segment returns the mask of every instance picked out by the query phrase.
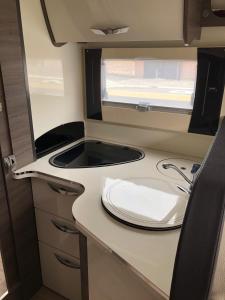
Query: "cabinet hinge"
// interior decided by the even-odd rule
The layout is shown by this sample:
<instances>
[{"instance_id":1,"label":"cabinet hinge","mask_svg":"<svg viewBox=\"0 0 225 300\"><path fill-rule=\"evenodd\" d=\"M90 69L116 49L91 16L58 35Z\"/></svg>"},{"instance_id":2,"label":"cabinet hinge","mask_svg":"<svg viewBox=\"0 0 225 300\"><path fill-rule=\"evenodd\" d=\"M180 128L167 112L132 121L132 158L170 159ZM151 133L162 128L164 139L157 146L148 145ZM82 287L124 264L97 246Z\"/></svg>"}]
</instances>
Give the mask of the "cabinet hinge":
<instances>
[{"instance_id":1,"label":"cabinet hinge","mask_svg":"<svg viewBox=\"0 0 225 300\"><path fill-rule=\"evenodd\" d=\"M9 155L8 157L4 157L3 160L5 168L10 172L15 170L16 168L16 159L15 155Z\"/></svg>"}]
</instances>

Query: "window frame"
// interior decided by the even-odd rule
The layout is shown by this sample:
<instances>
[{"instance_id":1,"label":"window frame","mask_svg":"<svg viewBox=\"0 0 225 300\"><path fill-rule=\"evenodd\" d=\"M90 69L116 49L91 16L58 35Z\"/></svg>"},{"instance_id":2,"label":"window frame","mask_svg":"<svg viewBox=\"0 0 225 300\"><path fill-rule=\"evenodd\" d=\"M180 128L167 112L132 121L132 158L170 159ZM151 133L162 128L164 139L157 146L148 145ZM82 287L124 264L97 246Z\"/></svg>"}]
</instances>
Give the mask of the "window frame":
<instances>
[{"instance_id":1,"label":"window frame","mask_svg":"<svg viewBox=\"0 0 225 300\"><path fill-rule=\"evenodd\" d=\"M102 121L109 123L119 124L137 127L151 128L181 132L186 132L210 135L215 135L219 124L221 114L225 115L222 103L225 98L224 92L225 74L225 47L220 47L214 48L178 47L176 48L165 48L161 49L157 48L92 48L84 49L85 62L86 88L86 115L87 119ZM190 52L193 58L193 49L195 49L197 56L197 74L194 104L193 109L185 112L179 109L175 112L174 108L170 111L164 107L155 107L150 110L148 108L141 106L134 108L135 104L123 104L120 106L116 106L109 102L102 106L101 95L101 60L104 56L104 52L108 51L109 57L118 58L117 51L119 50L119 58L140 57L146 57L146 52L152 51L156 53L156 57L166 53L166 57L175 57L178 59L185 56L190 57ZM210 75L206 81L205 63L204 60L212 66L210 70ZM210 102L212 89L216 91L212 101ZM123 55L121 55L121 50L130 50ZM105 114L106 109L109 119ZM140 115L143 111L144 114Z\"/></svg>"},{"instance_id":2,"label":"window frame","mask_svg":"<svg viewBox=\"0 0 225 300\"><path fill-rule=\"evenodd\" d=\"M106 88L106 72L102 73L101 74L101 104L104 106L119 107L123 108L136 109L137 111L144 112L153 111L183 114L191 115L193 110L195 94L197 75L197 67L198 69L197 60L197 54L196 57L196 62L195 85L194 90L192 96L191 103L192 101L192 108L185 108L172 106L164 106L155 104L151 104L145 99L135 102L129 101L129 99L124 100L126 101L113 101L109 99L104 98L104 95L103 95ZM134 56L132 59L132 57L128 58L124 57L125 58L101 58L101 72L106 69L102 66L104 66L104 61L108 59L109 60L133 60L134 62L139 60L142 61L147 60L151 60L155 61L157 60L164 61L162 60L169 61L186 61L190 60L190 61L194 61L194 59L181 59L177 60L176 58L169 57L168 59L162 58L161 59L150 56L148 57L138 57L138 58ZM102 84L103 82L104 80L104 85ZM104 87L104 92L103 90L103 85ZM157 101L153 100L151 100L155 102ZM151 101L149 98L149 102Z\"/></svg>"}]
</instances>

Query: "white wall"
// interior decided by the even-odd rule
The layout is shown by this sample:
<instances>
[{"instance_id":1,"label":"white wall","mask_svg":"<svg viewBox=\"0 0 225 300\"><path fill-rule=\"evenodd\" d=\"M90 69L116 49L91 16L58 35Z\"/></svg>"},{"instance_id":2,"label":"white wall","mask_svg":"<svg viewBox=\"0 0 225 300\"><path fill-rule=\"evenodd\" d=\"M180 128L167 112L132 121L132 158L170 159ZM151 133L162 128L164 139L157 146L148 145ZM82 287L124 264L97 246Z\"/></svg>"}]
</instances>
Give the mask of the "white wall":
<instances>
[{"instance_id":1,"label":"white wall","mask_svg":"<svg viewBox=\"0 0 225 300\"><path fill-rule=\"evenodd\" d=\"M82 54L79 45L75 44L68 44L62 47L54 47L51 42L47 31L40 4L40 0L20 0L25 47L30 95L31 99L31 108L32 112L34 133L35 139L47 131L55 127L64 123L83 120L82 69Z\"/></svg>"}]
</instances>

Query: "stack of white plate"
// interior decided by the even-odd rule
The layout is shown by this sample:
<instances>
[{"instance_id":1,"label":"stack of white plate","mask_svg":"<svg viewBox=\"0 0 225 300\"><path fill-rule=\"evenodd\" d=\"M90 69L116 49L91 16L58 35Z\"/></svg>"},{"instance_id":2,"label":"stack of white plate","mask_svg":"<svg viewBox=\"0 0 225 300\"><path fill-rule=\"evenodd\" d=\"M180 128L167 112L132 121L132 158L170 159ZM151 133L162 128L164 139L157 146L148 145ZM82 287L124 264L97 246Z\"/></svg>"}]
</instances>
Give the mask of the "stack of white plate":
<instances>
[{"instance_id":1,"label":"stack of white plate","mask_svg":"<svg viewBox=\"0 0 225 300\"><path fill-rule=\"evenodd\" d=\"M182 224L189 197L188 194L180 190L178 186L174 183L169 182L152 178L140 178L118 179L106 178L102 196L102 204L106 211L113 217L119 221L128 225L144 229L155 230L166 230L179 228Z\"/></svg>"}]
</instances>

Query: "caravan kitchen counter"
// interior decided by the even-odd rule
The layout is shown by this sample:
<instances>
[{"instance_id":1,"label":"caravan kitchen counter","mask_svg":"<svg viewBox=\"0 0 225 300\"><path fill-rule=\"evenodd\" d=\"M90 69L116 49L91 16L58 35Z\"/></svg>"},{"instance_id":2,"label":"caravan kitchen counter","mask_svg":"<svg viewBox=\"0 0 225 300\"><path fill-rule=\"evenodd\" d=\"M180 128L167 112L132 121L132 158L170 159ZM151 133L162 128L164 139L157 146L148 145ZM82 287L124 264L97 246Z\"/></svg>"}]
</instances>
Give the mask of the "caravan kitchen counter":
<instances>
[{"instance_id":1,"label":"caravan kitchen counter","mask_svg":"<svg viewBox=\"0 0 225 300\"><path fill-rule=\"evenodd\" d=\"M155 291L165 299L169 298L170 289L177 246L180 234L180 230L163 231L159 232L142 230L129 227L116 221L105 212L101 204L101 196L104 179L108 177L113 178L144 177L149 177L161 179L179 183L186 184L179 175L176 179L165 176L158 171L156 166L159 161L168 158L181 157L181 155L152 150L151 149L139 148L145 153L145 157L139 161L123 164L111 166L93 168L67 169L59 168L52 166L49 162L50 157L66 149L79 142L78 141L33 162L33 163L16 171L14 176L18 179L26 177L36 177L48 181L53 181L62 180L68 184L74 183L78 183L84 186L84 192L75 201L72 207L72 213L76 223L77 228L86 236L101 245L107 251L113 255L123 263L146 283ZM197 161L200 159L184 157L193 161Z\"/></svg>"}]
</instances>

